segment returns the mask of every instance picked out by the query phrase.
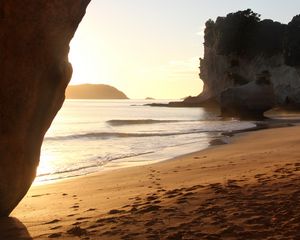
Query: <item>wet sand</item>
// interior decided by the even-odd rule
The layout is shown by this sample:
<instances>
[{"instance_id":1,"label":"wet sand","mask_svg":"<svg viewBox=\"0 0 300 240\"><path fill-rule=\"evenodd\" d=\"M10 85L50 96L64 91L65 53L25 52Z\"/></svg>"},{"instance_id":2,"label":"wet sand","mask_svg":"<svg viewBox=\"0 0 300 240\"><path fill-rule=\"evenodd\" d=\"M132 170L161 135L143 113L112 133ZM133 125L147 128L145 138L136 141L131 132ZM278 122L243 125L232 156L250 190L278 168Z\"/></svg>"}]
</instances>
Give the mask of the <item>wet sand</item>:
<instances>
[{"instance_id":1,"label":"wet sand","mask_svg":"<svg viewBox=\"0 0 300 240\"><path fill-rule=\"evenodd\" d=\"M32 187L24 199L11 215L16 219L1 219L0 239L134 239L166 239L170 240L185 239L300 239L300 127L282 128L265 130L244 134L234 138L232 143L215 147L167 161L146 166L119 169L66 180L50 184Z\"/></svg>"}]
</instances>

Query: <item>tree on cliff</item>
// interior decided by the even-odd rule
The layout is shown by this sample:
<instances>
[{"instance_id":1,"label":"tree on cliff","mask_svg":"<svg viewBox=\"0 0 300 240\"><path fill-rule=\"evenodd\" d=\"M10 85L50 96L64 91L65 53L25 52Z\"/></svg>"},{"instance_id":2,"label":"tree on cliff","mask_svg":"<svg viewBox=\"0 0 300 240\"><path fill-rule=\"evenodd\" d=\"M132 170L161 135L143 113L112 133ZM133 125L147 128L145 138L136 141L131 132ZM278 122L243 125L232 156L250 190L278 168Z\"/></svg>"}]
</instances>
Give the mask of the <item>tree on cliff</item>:
<instances>
[{"instance_id":1,"label":"tree on cliff","mask_svg":"<svg viewBox=\"0 0 300 240\"><path fill-rule=\"evenodd\" d=\"M260 20L260 15L254 12L250 9L229 14L225 17L218 17L215 23L212 19L206 21L205 37L204 35L205 43L204 41L205 46L216 49L218 54L224 55L235 54L249 58L260 54L263 55L271 56L282 52L283 48L283 42L285 29L285 25L271 20Z\"/></svg>"},{"instance_id":2,"label":"tree on cliff","mask_svg":"<svg viewBox=\"0 0 300 240\"><path fill-rule=\"evenodd\" d=\"M278 54L282 53L283 49L283 44L286 26L286 25L274 21L269 19L264 20L258 23L256 28L254 32L252 32L253 38L252 37L253 42L252 43L250 42L251 47L250 50L254 56L260 55L264 55L269 57Z\"/></svg>"},{"instance_id":3,"label":"tree on cliff","mask_svg":"<svg viewBox=\"0 0 300 240\"><path fill-rule=\"evenodd\" d=\"M287 28L286 37L284 43L284 50L285 60L286 64L293 66L300 66L300 15L296 15L288 25Z\"/></svg>"},{"instance_id":4,"label":"tree on cliff","mask_svg":"<svg viewBox=\"0 0 300 240\"><path fill-rule=\"evenodd\" d=\"M249 47L248 43L253 37L252 33L255 28L260 20L260 15L254 12L250 9L246 10L228 14L225 18L223 17L218 17L216 21L216 28L218 39L218 44L217 49L219 53L227 55L231 53L244 54Z\"/></svg>"},{"instance_id":5,"label":"tree on cliff","mask_svg":"<svg viewBox=\"0 0 300 240\"><path fill-rule=\"evenodd\" d=\"M207 47L213 47L214 44L216 39L216 33L215 28L216 30L215 23L212 19L210 19L205 23L204 38L204 45Z\"/></svg>"}]
</instances>

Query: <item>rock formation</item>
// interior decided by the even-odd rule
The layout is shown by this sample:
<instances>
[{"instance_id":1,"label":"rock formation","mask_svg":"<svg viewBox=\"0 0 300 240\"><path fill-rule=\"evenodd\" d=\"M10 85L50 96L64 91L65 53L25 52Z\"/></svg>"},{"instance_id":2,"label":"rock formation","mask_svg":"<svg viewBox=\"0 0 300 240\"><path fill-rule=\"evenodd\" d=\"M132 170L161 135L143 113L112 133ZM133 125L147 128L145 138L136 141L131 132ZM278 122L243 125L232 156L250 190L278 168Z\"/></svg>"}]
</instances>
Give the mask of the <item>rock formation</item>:
<instances>
[{"instance_id":1,"label":"rock formation","mask_svg":"<svg viewBox=\"0 0 300 240\"><path fill-rule=\"evenodd\" d=\"M200 77L204 83L204 88L203 93L193 99L194 102L201 102L209 100L214 100L221 101L222 92L228 88L233 88L242 86L256 80L256 75L266 71L270 73L272 85L275 97L275 104L282 106L292 105L300 108L300 34L299 30L300 24L300 15L294 17L288 25L283 24L269 20L261 20L259 15L249 9L247 10L229 14L225 17L218 17L216 21L208 20L206 23L204 48L204 58L200 60ZM222 102L228 94L223 95ZM250 101L246 105L251 106Z\"/></svg>"},{"instance_id":2,"label":"rock formation","mask_svg":"<svg viewBox=\"0 0 300 240\"><path fill-rule=\"evenodd\" d=\"M66 98L75 99L128 99L128 98L125 94L114 87L108 85L102 84L82 84L80 85L69 85L66 90Z\"/></svg>"},{"instance_id":3,"label":"rock formation","mask_svg":"<svg viewBox=\"0 0 300 240\"><path fill-rule=\"evenodd\" d=\"M64 92L72 74L72 68L68 60L69 44L83 16L90 0L6 0L0 2L0 47L1 51L0 60L1 83L0 96L0 139L1 143L0 150L0 216L8 216L26 193L35 177L37 167L39 163L40 149L44 135L64 100Z\"/></svg>"},{"instance_id":4,"label":"rock formation","mask_svg":"<svg viewBox=\"0 0 300 240\"><path fill-rule=\"evenodd\" d=\"M251 118L259 119L263 118L263 113L266 111L271 109L274 105L275 98L273 90L272 82L270 80L270 76L269 72L263 72L257 76L257 81L251 81L247 84L231 88L228 88L222 91L220 98L221 114L225 117L235 117L237 116L244 119Z\"/></svg>"}]
</instances>

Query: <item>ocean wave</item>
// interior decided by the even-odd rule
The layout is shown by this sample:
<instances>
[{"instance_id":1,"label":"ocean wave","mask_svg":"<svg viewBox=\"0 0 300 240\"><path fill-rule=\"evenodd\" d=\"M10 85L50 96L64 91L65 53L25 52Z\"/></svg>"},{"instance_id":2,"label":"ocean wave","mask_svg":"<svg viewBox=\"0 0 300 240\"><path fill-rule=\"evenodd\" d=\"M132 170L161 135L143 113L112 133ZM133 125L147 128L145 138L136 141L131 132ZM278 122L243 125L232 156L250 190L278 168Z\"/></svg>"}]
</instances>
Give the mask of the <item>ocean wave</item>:
<instances>
[{"instance_id":1,"label":"ocean wave","mask_svg":"<svg viewBox=\"0 0 300 240\"><path fill-rule=\"evenodd\" d=\"M227 122L213 121L208 122L204 122L207 124L201 124L197 125L198 127L194 125L188 129L175 131L176 126L172 127L167 131L143 132L120 132L116 131L98 132L88 132L78 133L67 135L62 135L46 136L43 141L57 141L80 140L103 140L115 138L134 138L157 137L162 137L184 135L190 134L211 133L220 133L228 131L244 129L252 128L256 124L249 122L239 122L231 121ZM196 120L165 120L142 119L138 120L113 120L107 121L113 124L118 125L146 123L146 124L162 122L185 122L198 121Z\"/></svg>"},{"instance_id":2,"label":"ocean wave","mask_svg":"<svg viewBox=\"0 0 300 240\"><path fill-rule=\"evenodd\" d=\"M185 122L190 122L197 121L199 120L161 120L147 119L143 119L127 120L117 119L115 120L109 120L105 122L109 124L109 125L114 126L132 125L147 124L168 123Z\"/></svg>"},{"instance_id":3,"label":"ocean wave","mask_svg":"<svg viewBox=\"0 0 300 240\"><path fill-rule=\"evenodd\" d=\"M99 156L96 160L95 158L95 163L88 165L84 166L80 166L62 170L58 170L50 173L50 172L39 174L38 173L37 177L45 177L49 176L65 174L72 173L80 171L87 170L88 173L89 172L88 169L97 168L97 167L101 167L108 163L116 160L125 159L133 157L136 157L148 154L155 153L152 151L146 151L148 152L137 153L127 154L110 157L109 158L105 157L103 159L100 157ZM55 178L51 179L52 180L56 179Z\"/></svg>"},{"instance_id":4,"label":"ocean wave","mask_svg":"<svg viewBox=\"0 0 300 240\"><path fill-rule=\"evenodd\" d=\"M69 135L65 136L45 137L44 141L61 141L68 140L89 139L102 139L119 138L148 137L156 137L173 136L180 135L193 134L207 132L207 129L206 131L202 130L190 130L192 131L178 132L171 132L161 133L157 132L153 133L134 133L114 132L95 132L79 134ZM221 132L219 131L213 131L216 132Z\"/></svg>"}]
</instances>

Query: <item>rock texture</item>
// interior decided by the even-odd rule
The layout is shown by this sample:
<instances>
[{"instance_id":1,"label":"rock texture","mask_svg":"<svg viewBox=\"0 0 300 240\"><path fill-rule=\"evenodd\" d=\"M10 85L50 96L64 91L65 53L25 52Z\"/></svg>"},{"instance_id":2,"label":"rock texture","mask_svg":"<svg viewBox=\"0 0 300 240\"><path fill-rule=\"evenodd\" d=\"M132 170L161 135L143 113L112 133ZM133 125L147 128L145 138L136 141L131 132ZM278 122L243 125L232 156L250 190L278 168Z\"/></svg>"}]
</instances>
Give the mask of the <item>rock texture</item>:
<instances>
[{"instance_id":1,"label":"rock texture","mask_svg":"<svg viewBox=\"0 0 300 240\"><path fill-rule=\"evenodd\" d=\"M66 90L66 98L75 99L128 99L128 98L125 94L114 87L108 85L102 84L82 84L80 85L69 85Z\"/></svg>"},{"instance_id":2,"label":"rock texture","mask_svg":"<svg viewBox=\"0 0 300 240\"><path fill-rule=\"evenodd\" d=\"M64 100L64 92L72 74L72 68L68 60L69 44L84 14L90 0L6 0L0 2L0 70L1 74L0 105L0 216L8 216L26 193L35 177L37 167L39 162L40 150L44 135Z\"/></svg>"},{"instance_id":3,"label":"rock texture","mask_svg":"<svg viewBox=\"0 0 300 240\"><path fill-rule=\"evenodd\" d=\"M262 119L264 112L271 109L274 105L275 98L272 83L270 80L270 76L268 72L264 72L257 76L257 81L251 81L247 84L238 87L228 88L221 93L220 100L221 112L222 116L227 117L233 117L237 116L241 118L245 119L249 118Z\"/></svg>"},{"instance_id":4,"label":"rock texture","mask_svg":"<svg viewBox=\"0 0 300 240\"><path fill-rule=\"evenodd\" d=\"M256 80L256 75L266 71L270 73L272 85L275 97L274 104L282 106L292 105L290 106L300 107L300 34L299 30L300 24L300 15L296 16L288 25L283 24L269 20L261 20L259 15L249 9L247 10L229 14L225 17L220 17L215 21L210 20L206 22L204 49L204 58L200 60L200 77L204 83L204 90L199 96L195 97L194 101L202 102L211 99L215 99L220 103L222 92L228 88L233 88L242 86ZM259 94L256 90L254 94Z\"/></svg>"}]
</instances>

